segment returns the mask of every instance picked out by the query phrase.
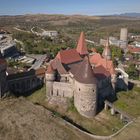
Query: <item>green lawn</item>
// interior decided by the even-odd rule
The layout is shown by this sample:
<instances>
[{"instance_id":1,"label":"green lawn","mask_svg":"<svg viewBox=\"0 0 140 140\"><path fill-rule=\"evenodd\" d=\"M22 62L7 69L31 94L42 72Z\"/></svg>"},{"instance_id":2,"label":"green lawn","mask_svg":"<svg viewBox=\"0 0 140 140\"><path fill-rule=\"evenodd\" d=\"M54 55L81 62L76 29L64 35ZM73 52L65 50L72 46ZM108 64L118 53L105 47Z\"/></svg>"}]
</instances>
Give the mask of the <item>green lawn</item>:
<instances>
[{"instance_id":1,"label":"green lawn","mask_svg":"<svg viewBox=\"0 0 140 140\"><path fill-rule=\"evenodd\" d=\"M136 117L140 116L140 87L135 87L131 90L126 92L123 92L125 91L117 93L118 95L118 99L114 104L115 106L125 112L126 112L132 116Z\"/></svg>"},{"instance_id":2,"label":"green lawn","mask_svg":"<svg viewBox=\"0 0 140 140\"><path fill-rule=\"evenodd\" d=\"M28 99L34 103L40 103L45 101L46 97L46 88L44 85L42 88L34 92L34 93L27 97L27 99Z\"/></svg>"},{"instance_id":3,"label":"green lawn","mask_svg":"<svg viewBox=\"0 0 140 140\"><path fill-rule=\"evenodd\" d=\"M62 115L67 117L77 124L78 124L90 132L97 135L108 135L112 134L118 130L124 125L119 119L120 118L114 117L116 116L111 116L109 111L103 111L94 118L92 119L88 119L80 115L77 111L73 104L73 99L70 99L69 104L70 104L69 107L66 112L59 111L63 109L61 108L60 110L58 106L57 108L57 112ZM26 98L35 103L38 103L49 108L52 110L56 111L56 108L51 106L52 107L48 106L46 99L46 95L45 90L46 92L45 85L42 89L38 90L30 96Z\"/></svg>"},{"instance_id":4,"label":"green lawn","mask_svg":"<svg viewBox=\"0 0 140 140\"><path fill-rule=\"evenodd\" d=\"M104 110L101 112L95 117L91 119L86 118L82 116L76 111L69 110L69 111L64 114L69 118L70 118L76 123L83 127L90 132L94 133L92 134L101 135L108 135L112 134L117 131L121 128L122 128L124 124L122 123L120 119L115 116L112 116L109 111L106 111Z\"/></svg>"}]
</instances>

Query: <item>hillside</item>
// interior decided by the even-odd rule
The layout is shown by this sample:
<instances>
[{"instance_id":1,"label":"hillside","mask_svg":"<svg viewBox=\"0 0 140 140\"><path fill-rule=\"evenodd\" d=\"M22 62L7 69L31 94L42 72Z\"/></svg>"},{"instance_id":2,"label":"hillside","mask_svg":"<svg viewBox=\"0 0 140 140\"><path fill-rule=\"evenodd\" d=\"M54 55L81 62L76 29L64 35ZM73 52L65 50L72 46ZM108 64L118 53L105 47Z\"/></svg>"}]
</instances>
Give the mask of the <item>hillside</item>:
<instances>
[{"instance_id":1,"label":"hillside","mask_svg":"<svg viewBox=\"0 0 140 140\"><path fill-rule=\"evenodd\" d=\"M0 120L0 140L51 140L79 140L77 139L84 140L94 140L84 135L82 135L76 131L68 128L68 127L59 122L56 117L52 116L52 114L41 106L34 105L34 104L21 97L19 98L13 98L2 100L0 102L0 113L1 111ZM126 128L119 134L113 138L111 139L114 140L131 140L136 139L134 140L139 140L139 136L140 122L140 118L138 118L130 125Z\"/></svg>"},{"instance_id":2,"label":"hillside","mask_svg":"<svg viewBox=\"0 0 140 140\"><path fill-rule=\"evenodd\" d=\"M124 16L131 17L140 18L140 13L134 13L136 12L132 13L126 13L120 14L120 16Z\"/></svg>"},{"instance_id":3,"label":"hillside","mask_svg":"<svg viewBox=\"0 0 140 140\"><path fill-rule=\"evenodd\" d=\"M123 16L95 16L75 15L52 15L39 14L35 15L28 15L8 16L0 16L0 28L4 28L9 30L10 31L16 31L12 29L14 28L12 27L18 27L25 30L29 30L33 27L40 27L47 30L56 30L63 34L63 35L67 35L74 38L78 36L81 31L84 31L87 35L89 39L99 40L99 37L106 37L108 33L111 35L119 35L120 29L122 27L128 27L130 33L131 32L140 32L140 27L139 29L140 23L140 19L131 17Z\"/></svg>"},{"instance_id":4,"label":"hillside","mask_svg":"<svg viewBox=\"0 0 140 140\"><path fill-rule=\"evenodd\" d=\"M131 125L124 129L124 131L123 131L118 135L111 139L114 140L139 140L140 138L139 129L140 131L140 118L138 118L134 121L135 122L131 124Z\"/></svg>"},{"instance_id":5,"label":"hillside","mask_svg":"<svg viewBox=\"0 0 140 140\"><path fill-rule=\"evenodd\" d=\"M69 130L64 126L63 126L56 122L55 118L51 116L50 112L49 112L42 107L36 106L31 103L23 98L18 98L20 99L8 99L1 101L0 102L0 113L1 111L0 120L0 140L67 140L76 140L80 138L75 134Z\"/></svg>"}]
</instances>

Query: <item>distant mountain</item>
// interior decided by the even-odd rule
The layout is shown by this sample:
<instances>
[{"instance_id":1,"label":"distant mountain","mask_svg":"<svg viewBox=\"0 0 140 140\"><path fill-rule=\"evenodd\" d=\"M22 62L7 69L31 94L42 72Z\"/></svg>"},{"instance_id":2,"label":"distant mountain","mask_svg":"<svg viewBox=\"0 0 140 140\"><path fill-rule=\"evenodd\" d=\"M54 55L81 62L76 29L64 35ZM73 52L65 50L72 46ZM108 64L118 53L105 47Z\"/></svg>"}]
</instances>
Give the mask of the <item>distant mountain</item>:
<instances>
[{"instance_id":1,"label":"distant mountain","mask_svg":"<svg viewBox=\"0 0 140 140\"><path fill-rule=\"evenodd\" d=\"M122 13L124 14L120 14L120 16L129 17L133 17L140 18L140 13Z\"/></svg>"}]
</instances>

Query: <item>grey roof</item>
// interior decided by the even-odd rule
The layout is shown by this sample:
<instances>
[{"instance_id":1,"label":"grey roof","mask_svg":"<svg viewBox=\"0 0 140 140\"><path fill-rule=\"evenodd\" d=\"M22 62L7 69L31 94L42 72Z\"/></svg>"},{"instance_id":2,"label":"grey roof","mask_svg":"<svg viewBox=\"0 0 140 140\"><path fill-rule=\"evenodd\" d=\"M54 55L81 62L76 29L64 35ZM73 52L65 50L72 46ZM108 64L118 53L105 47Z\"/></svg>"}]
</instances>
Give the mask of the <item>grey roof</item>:
<instances>
[{"instance_id":1,"label":"grey roof","mask_svg":"<svg viewBox=\"0 0 140 140\"><path fill-rule=\"evenodd\" d=\"M81 83L88 84L96 84L97 82L97 80L94 74L90 64L89 61L88 57L85 57L83 61L77 68L76 72L74 76L77 81Z\"/></svg>"}]
</instances>

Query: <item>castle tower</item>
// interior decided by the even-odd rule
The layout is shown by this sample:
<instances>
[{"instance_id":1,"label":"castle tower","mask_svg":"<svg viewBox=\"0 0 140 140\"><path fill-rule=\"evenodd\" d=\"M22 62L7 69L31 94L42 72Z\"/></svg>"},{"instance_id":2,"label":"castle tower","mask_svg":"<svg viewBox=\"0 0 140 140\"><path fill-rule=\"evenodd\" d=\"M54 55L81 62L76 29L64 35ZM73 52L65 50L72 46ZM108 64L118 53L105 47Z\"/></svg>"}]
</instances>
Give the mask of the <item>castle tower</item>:
<instances>
[{"instance_id":1,"label":"castle tower","mask_svg":"<svg viewBox=\"0 0 140 140\"><path fill-rule=\"evenodd\" d=\"M102 54L103 58L105 58L107 60L111 60L111 51L109 45L109 39L108 37L105 48L104 49Z\"/></svg>"},{"instance_id":2,"label":"castle tower","mask_svg":"<svg viewBox=\"0 0 140 140\"><path fill-rule=\"evenodd\" d=\"M6 79L6 73L7 65L5 60L1 58L0 59L0 98L1 98L7 95L5 94L8 93L8 87Z\"/></svg>"},{"instance_id":3,"label":"castle tower","mask_svg":"<svg viewBox=\"0 0 140 140\"><path fill-rule=\"evenodd\" d=\"M74 77L75 79L75 87L74 100L74 104L80 114L88 118L91 118L96 115L97 99L97 81L94 75L93 71L89 62L88 57L85 57L83 61L77 70L77 71Z\"/></svg>"},{"instance_id":4,"label":"castle tower","mask_svg":"<svg viewBox=\"0 0 140 140\"><path fill-rule=\"evenodd\" d=\"M78 42L77 47L76 49L79 54L84 57L84 56L88 55L87 45L86 44L84 32L81 32L81 34Z\"/></svg>"},{"instance_id":5,"label":"castle tower","mask_svg":"<svg viewBox=\"0 0 140 140\"><path fill-rule=\"evenodd\" d=\"M55 72L53 68L52 67L51 62L50 65L49 65L47 70L46 73L45 77L46 79L46 89L47 97L50 97L53 93L53 83L55 79Z\"/></svg>"}]
</instances>

